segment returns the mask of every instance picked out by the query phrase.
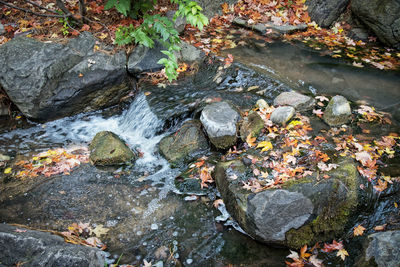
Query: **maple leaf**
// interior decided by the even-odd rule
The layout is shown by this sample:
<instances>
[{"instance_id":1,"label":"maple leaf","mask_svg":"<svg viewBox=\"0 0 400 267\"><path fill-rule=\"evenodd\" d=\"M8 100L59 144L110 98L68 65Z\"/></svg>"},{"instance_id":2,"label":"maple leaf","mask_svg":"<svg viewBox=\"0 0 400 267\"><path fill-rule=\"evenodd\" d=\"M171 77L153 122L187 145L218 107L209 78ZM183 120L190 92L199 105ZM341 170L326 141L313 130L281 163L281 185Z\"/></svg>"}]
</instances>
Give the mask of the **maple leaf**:
<instances>
[{"instance_id":1,"label":"maple leaf","mask_svg":"<svg viewBox=\"0 0 400 267\"><path fill-rule=\"evenodd\" d=\"M340 257L343 261L345 260L346 256L349 256L348 252L344 249L340 249L337 253L336 255Z\"/></svg>"},{"instance_id":2,"label":"maple leaf","mask_svg":"<svg viewBox=\"0 0 400 267\"><path fill-rule=\"evenodd\" d=\"M372 160L371 156L368 152L364 151L356 153L355 152L356 160L359 161L362 165L366 165L367 163L367 161L371 161Z\"/></svg>"},{"instance_id":3,"label":"maple leaf","mask_svg":"<svg viewBox=\"0 0 400 267\"><path fill-rule=\"evenodd\" d=\"M324 245L324 249L323 247L322 251L327 252L331 252L335 250L340 250L344 248L344 245L343 247L342 241L338 242L335 240L333 240L332 244L329 244L325 243Z\"/></svg>"},{"instance_id":4,"label":"maple leaf","mask_svg":"<svg viewBox=\"0 0 400 267\"><path fill-rule=\"evenodd\" d=\"M261 152L267 151L273 148L273 146L271 142L269 141L264 141L260 142L257 146L257 148L262 148Z\"/></svg>"},{"instance_id":5,"label":"maple leaf","mask_svg":"<svg viewBox=\"0 0 400 267\"><path fill-rule=\"evenodd\" d=\"M88 24L85 24L81 27L81 31L89 31L90 27Z\"/></svg>"},{"instance_id":6,"label":"maple leaf","mask_svg":"<svg viewBox=\"0 0 400 267\"><path fill-rule=\"evenodd\" d=\"M307 245L304 245L300 250L300 257L304 259L305 259L311 256L311 254L306 252L307 250Z\"/></svg>"},{"instance_id":7,"label":"maple leaf","mask_svg":"<svg viewBox=\"0 0 400 267\"><path fill-rule=\"evenodd\" d=\"M321 109L316 109L318 110L315 109L311 112L314 112L312 113L321 118L322 118L322 117L324 113Z\"/></svg>"},{"instance_id":8,"label":"maple leaf","mask_svg":"<svg viewBox=\"0 0 400 267\"><path fill-rule=\"evenodd\" d=\"M256 137L251 137L251 134L249 134L246 139L246 143L251 147L254 147L256 144L255 145Z\"/></svg>"},{"instance_id":9,"label":"maple leaf","mask_svg":"<svg viewBox=\"0 0 400 267\"><path fill-rule=\"evenodd\" d=\"M148 262L145 258L143 261L143 267L151 267L152 265L152 261Z\"/></svg>"},{"instance_id":10,"label":"maple leaf","mask_svg":"<svg viewBox=\"0 0 400 267\"><path fill-rule=\"evenodd\" d=\"M216 208L218 208L219 205L224 205L224 203L222 199L218 199L213 202L213 206Z\"/></svg>"},{"instance_id":11,"label":"maple leaf","mask_svg":"<svg viewBox=\"0 0 400 267\"><path fill-rule=\"evenodd\" d=\"M374 188L376 190L380 192L381 192L387 189L388 182L386 181L382 181L380 178L378 181L378 185L375 185Z\"/></svg>"},{"instance_id":12,"label":"maple leaf","mask_svg":"<svg viewBox=\"0 0 400 267\"><path fill-rule=\"evenodd\" d=\"M110 230L108 228L104 228L102 224L100 224L96 226L95 229L92 230L92 234L93 233L98 237L102 236L100 235L108 234L106 233Z\"/></svg>"},{"instance_id":13,"label":"maple leaf","mask_svg":"<svg viewBox=\"0 0 400 267\"><path fill-rule=\"evenodd\" d=\"M290 258L293 260L298 260L299 258L299 256L297 252L290 250L290 254L287 256L285 257Z\"/></svg>"},{"instance_id":14,"label":"maple leaf","mask_svg":"<svg viewBox=\"0 0 400 267\"><path fill-rule=\"evenodd\" d=\"M313 264L316 267L323 267L323 263L322 265L323 261L319 259L318 259L316 255L312 255L309 259L309 262Z\"/></svg>"},{"instance_id":15,"label":"maple leaf","mask_svg":"<svg viewBox=\"0 0 400 267\"><path fill-rule=\"evenodd\" d=\"M362 236L363 234L366 229L366 228L361 225L359 225L355 227L353 231L353 236Z\"/></svg>"}]
</instances>

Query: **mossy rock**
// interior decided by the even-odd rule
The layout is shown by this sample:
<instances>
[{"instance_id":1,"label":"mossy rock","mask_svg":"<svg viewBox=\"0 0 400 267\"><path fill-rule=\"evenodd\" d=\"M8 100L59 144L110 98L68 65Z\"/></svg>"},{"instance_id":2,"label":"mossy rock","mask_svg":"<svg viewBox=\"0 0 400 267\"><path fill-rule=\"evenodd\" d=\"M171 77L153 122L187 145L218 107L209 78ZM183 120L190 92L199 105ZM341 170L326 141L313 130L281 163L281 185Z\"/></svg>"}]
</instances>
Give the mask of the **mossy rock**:
<instances>
[{"instance_id":1,"label":"mossy rock","mask_svg":"<svg viewBox=\"0 0 400 267\"><path fill-rule=\"evenodd\" d=\"M264 122L257 112L253 112L243 119L243 120L240 127L240 135L243 142L245 142L248 135L251 135L252 137L256 137L259 135L261 131L264 127Z\"/></svg>"},{"instance_id":2,"label":"mossy rock","mask_svg":"<svg viewBox=\"0 0 400 267\"><path fill-rule=\"evenodd\" d=\"M175 133L162 139L159 144L159 149L161 154L174 166L187 162L208 151L209 145L207 140L201 129L201 123L197 120L192 120L183 124L181 128Z\"/></svg>"},{"instance_id":3,"label":"mossy rock","mask_svg":"<svg viewBox=\"0 0 400 267\"><path fill-rule=\"evenodd\" d=\"M217 187L221 194L227 209L242 228L251 236L257 240L268 244L281 245L297 249L306 244L311 245L319 241L326 241L342 233L358 203L358 188L360 183L358 174L353 161L349 159L339 163L338 168L329 172L330 179L319 179L317 175L302 179L288 182L279 189L271 189L256 193L243 189L241 181L246 177L251 176L251 168L245 166L242 162L237 160L218 164L214 173ZM233 180L228 177L239 177Z\"/></svg>"},{"instance_id":4,"label":"mossy rock","mask_svg":"<svg viewBox=\"0 0 400 267\"><path fill-rule=\"evenodd\" d=\"M108 131L103 131L96 134L91 143L89 147L90 153L90 161L95 165L99 165L106 166L127 164L133 162L137 157L133 151L125 144L125 142L112 132Z\"/></svg>"}]
</instances>

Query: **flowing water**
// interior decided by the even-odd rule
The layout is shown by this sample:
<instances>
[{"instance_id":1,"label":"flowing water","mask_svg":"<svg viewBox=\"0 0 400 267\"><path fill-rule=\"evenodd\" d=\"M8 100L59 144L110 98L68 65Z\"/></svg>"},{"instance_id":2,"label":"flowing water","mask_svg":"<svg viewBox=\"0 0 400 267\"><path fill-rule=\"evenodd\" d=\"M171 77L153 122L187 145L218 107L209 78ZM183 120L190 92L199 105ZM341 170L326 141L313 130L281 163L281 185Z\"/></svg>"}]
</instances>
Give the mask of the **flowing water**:
<instances>
[{"instance_id":1,"label":"flowing water","mask_svg":"<svg viewBox=\"0 0 400 267\"><path fill-rule=\"evenodd\" d=\"M17 158L54 148L88 144L97 132L105 130L112 131L124 139L129 146L143 153L133 166L122 168L97 168L86 163L72 171L70 175L58 175L48 178L40 177L35 181L27 181L17 186L8 186L0 198L0 222L24 224L39 228L65 230L72 222L90 222L92 226L101 224L110 230L101 239L107 244L111 259L117 258L123 253L121 263L142 264L144 259L171 265L178 261L185 266L225 266L231 264L238 266L283 266L288 250L270 247L258 243L230 226L233 222L220 221L221 213L212 207L212 203L217 197L218 192L212 191L207 195L188 198L178 192L174 185L174 179L182 170L170 168L166 160L158 154L158 144L162 137L172 132L188 117L196 117L201 106L213 99L227 99L244 108L249 108L261 95L270 102L278 94L291 88L305 91L310 94L343 94L355 101L361 99L383 108L393 109L398 106L400 99L400 79L398 74L356 69L318 55L302 48L285 44L273 44L266 48L240 48L230 51L240 63L220 77L220 81L215 82L218 72L216 68L200 70L200 74L177 84L163 88L144 84L142 91L148 94L140 93L124 112L111 116L108 111L74 116L42 124L33 124L29 127L0 133L0 152ZM246 89L259 85L259 90L250 91ZM376 206L386 207L388 201ZM379 220L381 214L374 219Z\"/></svg>"}]
</instances>

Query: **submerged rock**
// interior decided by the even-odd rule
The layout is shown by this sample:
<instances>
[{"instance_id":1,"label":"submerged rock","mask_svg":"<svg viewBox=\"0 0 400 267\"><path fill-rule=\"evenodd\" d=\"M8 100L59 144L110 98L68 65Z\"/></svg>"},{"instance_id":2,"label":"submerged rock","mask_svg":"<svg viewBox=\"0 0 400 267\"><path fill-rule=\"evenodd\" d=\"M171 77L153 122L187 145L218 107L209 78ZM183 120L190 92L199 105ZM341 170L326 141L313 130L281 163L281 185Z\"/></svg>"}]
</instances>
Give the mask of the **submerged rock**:
<instances>
[{"instance_id":1,"label":"submerged rock","mask_svg":"<svg viewBox=\"0 0 400 267\"><path fill-rule=\"evenodd\" d=\"M400 260L400 230L380 232L369 235L364 245L364 251L362 256L357 262L357 266L364 267L370 266L387 267L395 267L399 266Z\"/></svg>"},{"instance_id":2,"label":"submerged rock","mask_svg":"<svg viewBox=\"0 0 400 267\"><path fill-rule=\"evenodd\" d=\"M359 180L357 170L352 160L340 162L338 168L327 173L331 178L321 180L314 176L295 181L289 181L279 189L270 189L256 193L243 189L243 182L252 177L252 169L244 165L241 161L236 160L218 164L214 173L216 183L226 206L228 210L244 231L257 240L269 244L283 245L293 248L299 248L305 244L312 244L329 240L342 232L358 203L358 192Z\"/></svg>"},{"instance_id":3,"label":"submerged rock","mask_svg":"<svg viewBox=\"0 0 400 267\"><path fill-rule=\"evenodd\" d=\"M387 45L393 46L396 48L400 49L400 1L396 0L387 0L383 1L379 0L351 0L351 9L354 15L358 18L372 30L378 37L380 41Z\"/></svg>"},{"instance_id":4,"label":"submerged rock","mask_svg":"<svg viewBox=\"0 0 400 267\"><path fill-rule=\"evenodd\" d=\"M128 146L115 134L109 131L103 131L96 134L91 143L89 147L90 153L90 158L91 162L95 165L117 165L129 163L135 160L136 156Z\"/></svg>"},{"instance_id":5,"label":"submerged rock","mask_svg":"<svg viewBox=\"0 0 400 267\"><path fill-rule=\"evenodd\" d=\"M269 22L265 23L250 24L249 25L247 21L237 17L233 19L233 23L259 32L262 34L266 34L267 30L274 30L276 33L281 34L289 34L298 31L303 31L307 29L307 24L303 23L296 25L285 24L281 25L277 25L273 23Z\"/></svg>"},{"instance_id":6,"label":"submerged rock","mask_svg":"<svg viewBox=\"0 0 400 267\"><path fill-rule=\"evenodd\" d=\"M160 153L171 163L175 165L180 163L189 161L206 152L209 148L208 142L206 138L201 129L201 123L197 120L192 120L183 124L181 128L175 133L162 139L159 144Z\"/></svg>"},{"instance_id":7,"label":"submerged rock","mask_svg":"<svg viewBox=\"0 0 400 267\"><path fill-rule=\"evenodd\" d=\"M329 102L325 110L323 115L323 119L328 125L333 126L339 126L346 123L350 120L351 116L351 110L350 105L346 98L342 96L338 95L335 95Z\"/></svg>"},{"instance_id":8,"label":"submerged rock","mask_svg":"<svg viewBox=\"0 0 400 267\"><path fill-rule=\"evenodd\" d=\"M315 101L314 99L308 96L299 93L294 91L290 91L292 92L284 92L278 95L274 100L274 106L291 106L297 110L300 111L311 109L313 108Z\"/></svg>"},{"instance_id":9,"label":"submerged rock","mask_svg":"<svg viewBox=\"0 0 400 267\"><path fill-rule=\"evenodd\" d=\"M182 61L191 63L192 62L200 62L205 56L204 52L190 44L187 43L183 41L180 42L179 46L181 49L181 50L177 52L177 59Z\"/></svg>"},{"instance_id":10,"label":"submerged rock","mask_svg":"<svg viewBox=\"0 0 400 267\"><path fill-rule=\"evenodd\" d=\"M89 33L85 32L75 39L70 40L67 44L45 43L29 38L23 37L15 38L0 47L0 83L12 101L26 117L42 120L47 120L87 111L95 110L119 103L120 99L132 89L130 81L126 71L126 54L121 51L112 55L112 50L108 51L105 46L103 52L95 51L96 39Z\"/></svg>"},{"instance_id":11,"label":"submerged rock","mask_svg":"<svg viewBox=\"0 0 400 267\"><path fill-rule=\"evenodd\" d=\"M327 27L331 26L334 21L337 20L342 13L345 9L348 4L349 4L350 0L323 0L325 1L317 0L306 0L306 4L308 7L308 12L310 15L311 19L315 21L319 25L323 27Z\"/></svg>"},{"instance_id":12,"label":"submerged rock","mask_svg":"<svg viewBox=\"0 0 400 267\"><path fill-rule=\"evenodd\" d=\"M295 110L293 107L289 106L283 106L276 108L272 113L270 118L272 122L273 122L277 124L284 124L290 120L295 114Z\"/></svg>"},{"instance_id":13,"label":"submerged rock","mask_svg":"<svg viewBox=\"0 0 400 267\"><path fill-rule=\"evenodd\" d=\"M105 260L105 253L98 249L94 248L66 243L62 237L45 232L36 231L25 229L19 229L22 231L17 231L17 227L5 224L0 224L0 261L2 266L13 266L17 263L24 263L31 267L50 266L66 267L77 266L104 267L106 263Z\"/></svg>"},{"instance_id":14,"label":"submerged rock","mask_svg":"<svg viewBox=\"0 0 400 267\"><path fill-rule=\"evenodd\" d=\"M254 112L253 112L243 119L243 120L240 127L240 134L242 141L246 141L247 136L251 134L252 137L255 137L259 135L261 131L264 127L264 122L263 120L258 113Z\"/></svg>"},{"instance_id":15,"label":"submerged rock","mask_svg":"<svg viewBox=\"0 0 400 267\"><path fill-rule=\"evenodd\" d=\"M230 147L236 143L237 137L236 138L237 128L236 123L239 121L240 117L239 113L235 110L226 102L217 102L208 105L202 110L200 119L209 137L212 144L216 147L220 149L226 149Z\"/></svg>"}]
</instances>

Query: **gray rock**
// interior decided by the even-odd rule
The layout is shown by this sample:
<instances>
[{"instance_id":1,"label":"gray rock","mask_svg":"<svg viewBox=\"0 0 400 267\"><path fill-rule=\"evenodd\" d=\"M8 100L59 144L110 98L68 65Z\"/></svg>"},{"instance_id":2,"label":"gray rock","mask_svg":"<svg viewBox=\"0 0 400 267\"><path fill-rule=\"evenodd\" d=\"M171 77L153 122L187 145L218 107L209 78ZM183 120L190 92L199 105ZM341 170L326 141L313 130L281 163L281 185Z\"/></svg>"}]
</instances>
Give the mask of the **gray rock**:
<instances>
[{"instance_id":1,"label":"gray rock","mask_svg":"<svg viewBox=\"0 0 400 267\"><path fill-rule=\"evenodd\" d=\"M1 22L0 24L0 35L4 34L6 32L3 24Z\"/></svg>"},{"instance_id":2,"label":"gray rock","mask_svg":"<svg viewBox=\"0 0 400 267\"><path fill-rule=\"evenodd\" d=\"M294 91L290 91L292 92L284 92L277 96L274 100L274 105L277 106L291 106L297 110L300 111L311 109L313 108L315 101L314 99L308 96L299 93Z\"/></svg>"},{"instance_id":3,"label":"gray rock","mask_svg":"<svg viewBox=\"0 0 400 267\"><path fill-rule=\"evenodd\" d=\"M205 56L204 52L190 44L187 43L183 41L180 42L179 46L181 49L178 53L177 59L182 61L191 63L192 62L200 62Z\"/></svg>"},{"instance_id":4,"label":"gray rock","mask_svg":"<svg viewBox=\"0 0 400 267\"><path fill-rule=\"evenodd\" d=\"M84 111L91 111L119 103L120 99L131 90L131 84L126 71L126 55L122 51L113 55L109 52L93 51L96 40L90 33L83 33L77 38L72 40L66 45L54 43L44 43L25 37L15 38L0 47L0 83L10 98L26 116L34 119L47 120L78 113Z\"/></svg>"},{"instance_id":5,"label":"gray rock","mask_svg":"<svg viewBox=\"0 0 400 267\"><path fill-rule=\"evenodd\" d=\"M276 190L272 191L268 190L255 194L252 198L248 197L247 216L247 220L254 222L254 229L251 229L257 237L270 242L284 242L286 232L293 228L297 229L303 225L310 217L314 208L311 200L304 196L303 194L295 192L290 192L286 190Z\"/></svg>"},{"instance_id":6,"label":"gray rock","mask_svg":"<svg viewBox=\"0 0 400 267\"><path fill-rule=\"evenodd\" d=\"M96 134L91 143L89 147L90 155L90 161L95 165L119 165L129 163L136 159L136 155L132 151L125 143L124 141L120 139L117 135L111 132L107 131L103 131Z\"/></svg>"},{"instance_id":7,"label":"gray rock","mask_svg":"<svg viewBox=\"0 0 400 267\"><path fill-rule=\"evenodd\" d=\"M365 24L376 34L380 41L387 45L400 49L400 1L396 0L387 0L383 1L379 0L352 0L351 3L351 9L355 16L361 20Z\"/></svg>"},{"instance_id":8,"label":"gray rock","mask_svg":"<svg viewBox=\"0 0 400 267\"><path fill-rule=\"evenodd\" d=\"M310 15L311 19L315 21L319 25L323 27L327 27L331 26L333 22L337 20L348 4L349 4L350 0L306 0L306 4L308 7L308 12Z\"/></svg>"},{"instance_id":9,"label":"gray rock","mask_svg":"<svg viewBox=\"0 0 400 267\"><path fill-rule=\"evenodd\" d=\"M241 139L245 142L248 135L250 135L253 137L257 137L260 133L261 131L264 127L264 122L263 120L258 113L254 112L253 112L243 119L240 126L240 135Z\"/></svg>"},{"instance_id":10,"label":"gray rock","mask_svg":"<svg viewBox=\"0 0 400 267\"><path fill-rule=\"evenodd\" d=\"M380 232L369 235L364 245L364 251L362 257L357 261L357 266L367 266L390 267L395 267L399 266L400 260L400 230L393 231Z\"/></svg>"},{"instance_id":11,"label":"gray rock","mask_svg":"<svg viewBox=\"0 0 400 267\"><path fill-rule=\"evenodd\" d=\"M162 139L159 144L160 153L171 163L175 165L180 163L189 161L206 152L209 148L207 140L201 129L201 123L197 120L193 120L187 122L183 124L181 128L175 133Z\"/></svg>"},{"instance_id":12,"label":"gray rock","mask_svg":"<svg viewBox=\"0 0 400 267\"><path fill-rule=\"evenodd\" d=\"M0 266L14 266L17 262L24 263L28 266L35 267L48 266L71 267L87 266L92 267L101 267L105 266L105 253L98 249L84 246L70 244L66 243L62 237L43 232L30 230L27 229L26 232L15 232L17 227L5 224L0 224Z\"/></svg>"},{"instance_id":13,"label":"gray rock","mask_svg":"<svg viewBox=\"0 0 400 267\"><path fill-rule=\"evenodd\" d=\"M215 14L221 14L221 4L225 3L232 4L236 3L238 1L236 0L195 0L195 2L199 3L199 4L203 9L202 11L204 15L208 17L209 21Z\"/></svg>"},{"instance_id":14,"label":"gray rock","mask_svg":"<svg viewBox=\"0 0 400 267\"><path fill-rule=\"evenodd\" d=\"M218 148L222 149L226 149L230 147L235 144L237 139L236 135L237 131L237 128L236 124L240 118L240 116L237 111L232 108L227 102L218 102L207 105L202 111L200 119L209 137L211 142Z\"/></svg>"},{"instance_id":15,"label":"gray rock","mask_svg":"<svg viewBox=\"0 0 400 267\"><path fill-rule=\"evenodd\" d=\"M277 107L272 113L270 118L273 123L278 124L284 124L287 122L293 117L295 113L295 109L293 107L289 106L279 106L281 107Z\"/></svg>"},{"instance_id":16,"label":"gray rock","mask_svg":"<svg viewBox=\"0 0 400 267\"><path fill-rule=\"evenodd\" d=\"M340 167L327 173L331 178L320 180L316 174L300 180L295 180L284 183L280 189L269 189L256 193L243 189L243 183L254 178L250 163L248 167L238 160L218 163L214 172L214 179L228 211L246 233L257 240L269 244L282 245L298 249L304 245L329 240L342 233L345 229L346 225L356 209L359 199L357 190L361 182L359 178L355 162L351 159L346 159L338 163Z\"/></svg>"},{"instance_id":17,"label":"gray rock","mask_svg":"<svg viewBox=\"0 0 400 267\"><path fill-rule=\"evenodd\" d=\"M261 110L262 109L268 109L269 107L268 103L263 99L259 99L258 101L257 99L256 106L257 107Z\"/></svg>"},{"instance_id":18,"label":"gray rock","mask_svg":"<svg viewBox=\"0 0 400 267\"><path fill-rule=\"evenodd\" d=\"M176 12L176 10L171 10L167 12L166 15L170 20L174 22L174 26L174 27L180 35L181 34L182 34L185 29L186 23L186 19L179 16L180 17L177 17L175 21L173 21L173 18Z\"/></svg>"},{"instance_id":19,"label":"gray rock","mask_svg":"<svg viewBox=\"0 0 400 267\"><path fill-rule=\"evenodd\" d=\"M350 105L346 98L345 97L339 95L335 95L329 102L324 112L323 119L328 125L333 126L339 126L346 123L350 120L351 116L351 110Z\"/></svg>"},{"instance_id":20,"label":"gray rock","mask_svg":"<svg viewBox=\"0 0 400 267\"><path fill-rule=\"evenodd\" d=\"M161 70L164 66L157 63L161 58L168 57L161 52L163 50L167 50L160 42L156 41L153 48L149 48L141 45L137 46L133 52L129 56L127 66L128 72L133 75L138 75L144 72L151 72Z\"/></svg>"},{"instance_id":21,"label":"gray rock","mask_svg":"<svg viewBox=\"0 0 400 267\"><path fill-rule=\"evenodd\" d=\"M298 31L303 31L307 29L308 28L307 24L302 23L297 25L283 24L285 25L277 25L273 23L269 22L266 23L248 24L247 21L240 18L236 17L233 21L234 24L248 28L259 32L262 34L266 34L266 31L269 29L273 30L281 34L292 33Z\"/></svg>"}]
</instances>

